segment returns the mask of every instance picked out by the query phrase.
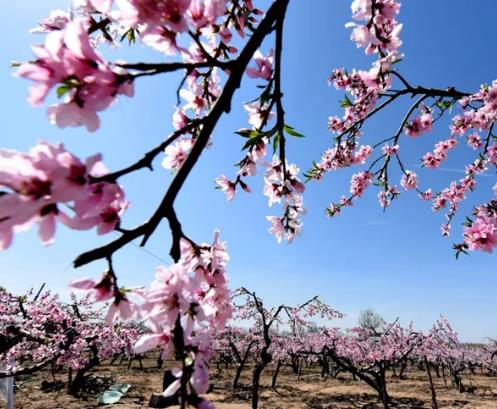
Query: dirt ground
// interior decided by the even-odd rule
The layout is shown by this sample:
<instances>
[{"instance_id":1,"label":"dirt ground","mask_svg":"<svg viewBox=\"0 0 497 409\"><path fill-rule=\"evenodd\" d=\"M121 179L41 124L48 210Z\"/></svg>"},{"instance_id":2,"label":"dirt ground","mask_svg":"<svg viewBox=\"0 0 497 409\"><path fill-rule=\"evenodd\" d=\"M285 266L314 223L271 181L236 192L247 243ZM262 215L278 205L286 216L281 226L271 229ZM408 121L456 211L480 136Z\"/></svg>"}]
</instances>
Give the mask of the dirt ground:
<instances>
[{"instance_id":1,"label":"dirt ground","mask_svg":"<svg viewBox=\"0 0 497 409\"><path fill-rule=\"evenodd\" d=\"M280 373L276 392L267 387L270 383L273 368L269 367L263 375L260 408L267 409L381 409L373 390L359 381L354 381L347 375L339 375L337 379L321 379L318 367L304 368L300 381L286 366ZM146 408L152 392L159 393L161 389L163 370L156 369L154 360L145 360L143 369L139 369L136 361L129 371L125 365L105 365L96 369L92 372L100 383L122 382L131 384L131 388L122 400L113 406L118 409ZM42 380L50 380L49 373L41 373L33 376L25 377L17 381L18 387L15 396L15 409L84 409L98 407L96 400L96 393L86 392L79 398L67 395L65 389L43 392L40 387ZM497 378L480 375L464 375L463 382L468 386L472 386L476 389L471 393L462 393L446 387L442 378L434 378L439 408L464 409L497 409ZM419 372L408 372L406 380L390 379L388 383L388 389L393 401L392 408L405 409L431 409L431 397L426 373ZM214 369L212 378L213 392L207 396L219 409L250 409L249 369L243 374L240 388L234 394L230 388L232 371L218 370ZM58 380L64 381L67 376L57 375ZM0 400L0 408L6 408L5 402Z\"/></svg>"}]
</instances>

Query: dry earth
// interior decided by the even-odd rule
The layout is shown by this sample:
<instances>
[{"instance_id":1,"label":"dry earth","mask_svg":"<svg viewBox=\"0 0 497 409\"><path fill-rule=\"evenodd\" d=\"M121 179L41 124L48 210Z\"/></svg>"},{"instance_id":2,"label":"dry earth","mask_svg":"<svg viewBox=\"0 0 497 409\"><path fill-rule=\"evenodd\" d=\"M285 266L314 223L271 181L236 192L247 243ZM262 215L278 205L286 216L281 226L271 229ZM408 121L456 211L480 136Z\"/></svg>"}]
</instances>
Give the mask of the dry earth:
<instances>
[{"instance_id":1,"label":"dry earth","mask_svg":"<svg viewBox=\"0 0 497 409\"><path fill-rule=\"evenodd\" d=\"M287 367L280 374L277 392L266 387L262 387L260 409L381 409L371 389L359 381L354 381L347 375L339 375L338 379L320 379L318 367L304 368L300 381ZM117 404L110 406L116 409L146 408L151 394L160 392L161 388L163 371L154 367L155 360L145 360L143 369L139 369L136 362L128 372L125 365L105 365L93 371L99 381L128 383L132 385L125 397ZM18 380L19 387L15 395L15 409L84 409L97 407L95 393L85 392L78 398L67 395L64 389L58 391L42 392L40 386L42 380L50 379L49 373L42 373ZM445 386L443 379L434 377L439 408L464 409L497 409L497 378L480 375L465 375L464 380L466 385L475 387L474 393L460 393ZM391 407L401 409L431 409L430 392L426 374L422 372L409 372L405 380L391 379L388 383L389 392L394 402ZM242 377L241 388L234 394L230 388L231 372L213 370L212 381L215 390L208 397L221 409L250 409L249 370ZM270 384L272 368L268 369L263 377L263 386ZM63 381L67 378L62 375L56 375L59 380ZM0 408L5 408L5 402L0 401Z\"/></svg>"}]
</instances>

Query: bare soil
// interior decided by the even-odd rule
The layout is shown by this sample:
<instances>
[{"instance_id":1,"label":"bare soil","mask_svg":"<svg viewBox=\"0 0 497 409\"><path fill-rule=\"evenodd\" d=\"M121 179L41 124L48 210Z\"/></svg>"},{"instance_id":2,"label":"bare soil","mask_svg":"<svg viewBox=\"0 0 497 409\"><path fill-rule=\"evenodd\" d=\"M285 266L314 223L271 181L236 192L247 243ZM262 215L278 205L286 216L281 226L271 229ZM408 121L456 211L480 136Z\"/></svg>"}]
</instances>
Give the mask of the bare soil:
<instances>
[{"instance_id":1,"label":"bare soil","mask_svg":"<svg viewBox=\"0 0 497 409\"><path fill-rule=\"evenodd\" d=\"M41 391L41 381L46 380L51 381L52 377L48 371L17 379L18 388L15 395L15 409L84 409L98 407L96 400L96 392L115 382L131 384L131 388L118 404L107 406L119 409L146 408L152 393L161 393L163 370L156 369L156 360L144 360L144 369L139 369L135 361L129 371L126 365L104 365L91 371L95 378L94 391L84 391L79 398L67 394L63 384L59 390L53 389L47 392ZM281 370L276 391L269 388L273 368L269 367L263 375L259 408L267 409L381 409L374 391L360 381L355 381L346 374L340 374L337 379L321 379L318 366L303 369L300 379L285 366ZM438 378L433 373L439 408L462 409L497 409L497 378L480 374L464 376L463 383L475 390L470 393L461 393L445 384L443 378ZM407 378L402 380L391 377L387 385L389 393L393 400L392 408L403 409L431 409L431 396L426 373L419 371L407 372ZM251 393L250 388L250 367L242 375L240 387L235 393L230 388L233 373L233 369L226 370L213 368L211 380L215 389L207 396L219 409L249 409ZM56 378L64 383L68 376L59 373ZM6 408L5 402L0 400L0 408Z\"/></svg>"}]
</instances>

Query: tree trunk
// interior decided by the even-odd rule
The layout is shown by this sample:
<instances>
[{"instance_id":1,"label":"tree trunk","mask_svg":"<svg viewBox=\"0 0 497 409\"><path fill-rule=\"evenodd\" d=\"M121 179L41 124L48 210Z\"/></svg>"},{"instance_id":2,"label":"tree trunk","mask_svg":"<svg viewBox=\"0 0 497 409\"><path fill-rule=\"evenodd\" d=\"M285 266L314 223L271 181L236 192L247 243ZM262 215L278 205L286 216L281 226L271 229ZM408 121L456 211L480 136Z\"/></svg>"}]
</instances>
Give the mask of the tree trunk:
<instances>
[{"instance_id":1,"label":"tree trunk","mask_svg":"<svg viewBox=\"0 0 497 409\"><path fill-rule=\"evenodd\" d=\"M442 364L442 373L445 386L447 387L447 381L445 371L445 366L446 365Z\"/></svg>"},{"instance_id":2,"label":"tree trunk","mask_svg":"<svg viewBox=\"0 0 497 409\"><path fill-rule=\"evenodd\" d=\"M435 390L434 387L431 373L430 366L426 356L424 358L426 369L427 375L428 375L431 392L432 402L432 409L438 409Z\"/></svg>"},{"instance_id":3,"label":"tree trunk","mask_svg":"<svg viewBox=\"0 0 497 409\"><path fill-rule=\"evenodd\" d=\"M238 383L243 369L245 365L241 363L237 365L235 375L232 386L233 390L236 390L237 386L238 388Z\"/></svg>"},{"instance_id":4,"label":"tree trunk","mask_svg":"<svg viewBox=\"0 0 497 409\"><path fill-rule=\"evenodd\" d=\"M84 384L85 375L86 371L86 368L82 368L77 370L76 375L73 380L69 383L68 388L68 394L73 395L73 396L77 395L83 386Z\"/></svg>"},{"instance_id":5,"label":"tree trunk","mask_svg":"<svg viewBox=\"0 0 497 409\"><path fill-rule=\"evenodd\" d=\"M402 361L401 364L399 375L399 379L405 379L405 378L404 374L407 367L408 361L407 359L406 359Z\"/></svg>"},{"instance_id":6,"label":"tree trunk","mask_svg":"<svg viewBox=\"0 0 497 409\"><path fill-rule=\"evenodd\" d=\"M268 347L264 347L261 352L261 361L255 366L253 374L252 385L252 409L257 409L258 407L260 377L265 367L270 363L272 359L271 355L267 351Z\"/></svg>"},{"instance_id":7,"label":"tree trunk","mask_svg":"<svg viewBox=\"0 0 497 409\"><path fill-rule=\"evenodd\" d=\"M235 375L232 386L235 391L238 386L238 384L242 371L244 368L249 357L249 355L251 348L254 343L255 342L250 342L242 358L240 360L240 356L237 351L236 354L237 358L238 357L239 361L237 362L237 366Z\"/></svg>"},{"instance_id":8,"label":"tree trunk","mask_svg":"<svg viewBox=\"0 0 497 409\"><path fill-rule=\"evenodd\" d=\"M303 360L299 359L298 368L298 379L300 382L302 370Z\"/></svg>"},{"instance_id":9,"label":"tree trunk","mask_svg":"<svg viewBox=\"0 0 497 409\"><path fill-rule=\"evenodd\" d=\"M277 378L282 364L281 360L278 360L277 364L272 377L271 387L272 389L276 389Z\"/></svg>"},{"instance_id":10,"label":"tree trunk","mask_svg":"<svg viewBox=\"0 0 497 409\"><path fill-rule=\"evenodd\" d=\"M390 398L387 391L385 372L385 370L382 366L375 377L376 383L378 387L378 389L379 397L383 404L384 408L384 409L388 409L390 401Z\"/></svg>"}]
</instances>

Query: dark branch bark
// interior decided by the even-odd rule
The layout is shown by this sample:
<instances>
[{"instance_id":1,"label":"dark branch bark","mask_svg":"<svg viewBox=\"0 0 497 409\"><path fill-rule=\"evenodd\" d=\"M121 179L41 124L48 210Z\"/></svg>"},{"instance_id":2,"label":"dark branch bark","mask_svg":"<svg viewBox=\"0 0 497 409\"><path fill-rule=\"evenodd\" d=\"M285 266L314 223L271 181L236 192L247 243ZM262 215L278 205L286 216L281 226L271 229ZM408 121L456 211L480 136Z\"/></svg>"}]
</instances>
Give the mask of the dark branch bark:
<instances>
[{"instance_id":1,"label":"dark branch bark","mask_svg":"<svg viewBox=\"0 0 497 409\"><path fill-rule=\"evenodd\" d=\"M238 57L233 64L230 75L221 94L209 113L203 120L203 124L191 152L177 173L159 206L150 219L146 222L126 232L119 238L101 247L89 251L78 256L74 262L74 267L79 267L94 261L111 255L125 245L139 237L144 236L140 246L144 246L163 218L168 218L171 225L181 228L174 212L173 204L179 192L208 142L210 136L222 114L230 112L232 96L239 87L245 70L253 55L264 39L272 30L273 25L285 10L289 0L276 0L271 6L266 14ZM173 241L170 253L176 262L179 258L179 245L178 234L173 231Z\"/></svg>"},{"instance_id":2,"label":"dark branch bark","mask_svg":"<svg viewBox=\"0 0 497 409\"><path fill-rule=\"evenodd\" d=\"M92 183L96 183L104 181L109 182L114 182L119 178L125 175L141 169L146 168L153 170L152 164L156 156L163 151L168 146L181 136L192 131L202 123L202 120L195 120L186 126L174 132L168 136L168 138L159 145L149 151L139 160L133 164L126 167L120 170L100 177L96 177L91 180Z\"/></svg>"},{"instance_id":3,"label":"dark branch bark","mask_svg":"<svg viewBox=\"0 0 497 409\"><path fill-rule=\"evenodd\" d=\"M208 68L217 67L226 70L230 70L236 67L236 61L232 60L228 61L221 61L214 59L209 59L208 61L193 63L176 62L166 63L133 63L115 64L122 68L139 71L138 73L129 73L128 76L132 79L144 76L149 76L181 70L186 70L187 72L191 72L196 69L201 68Z\"/></svg>"}]
</instances>

